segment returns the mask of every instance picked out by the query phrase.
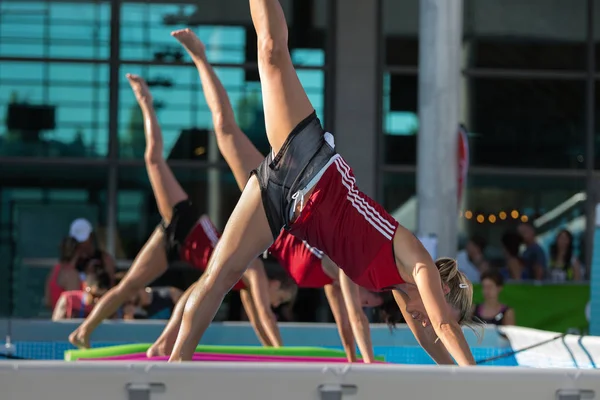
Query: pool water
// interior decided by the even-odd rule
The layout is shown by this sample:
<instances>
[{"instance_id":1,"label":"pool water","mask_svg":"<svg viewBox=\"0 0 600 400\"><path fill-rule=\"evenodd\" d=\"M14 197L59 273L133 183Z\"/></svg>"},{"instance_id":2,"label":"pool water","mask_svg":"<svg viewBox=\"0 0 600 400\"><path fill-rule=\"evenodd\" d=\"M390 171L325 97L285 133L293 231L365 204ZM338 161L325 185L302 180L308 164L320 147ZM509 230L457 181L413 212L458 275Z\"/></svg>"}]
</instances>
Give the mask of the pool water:
<instances>
[{"instance_id":1,"label":"pool water","mask_svg":"<svg viewBox=\"0 0 600 400\"><path fill-rule=\"evenodd\" d=\"M13 343L13 348L12 355L20 358L42 360L64 360L64 351L75 348L69 343L65 341L63 342L17 342ZM375 346L374 349L375 354L384 356L386 361L391 363L408 364L435 364L421 347L414 346ZM482 360L510 353L511 349L501 348L472 348L473 354L476 360ZM499 358L483 365L496 366L514 366L518 365L513 355ZM101 347L128 344L133 342L95 342L92 347ZM342 347L330 346L324 346L324 347L342 350ZM0 343L3 349L5 343Z\"/></svg>"},{"instance_id":2,"label":"pool water","mask_svg":"<svg viewBox=\"0 0 600 400\"><path fill-rule=\"evenodd\" d=\"M67 337L82 322L74 320L56 323L46 320L12 320L10 324L0 318L0 338L4 338L10 333L12 339L13 351L12 355L26 359L49 360L64 360L64 351L74 348L67 342ZM418 344L408 328L402 324L393 330L381 325L371 325L371 335L375 354L384 356L387 362L405 364L435 364ZM105 321L94 333L91 338L93 348L136 343L152 343L160 334L166 321ZM342 350L337 329L334 324L279 324L284 344L288 346L301 346L322 347ZM248 323L213 323L205 333L200 344L213 345L227 345L256 346L260 345L253 330ZM476 360L488 359L506 354L511 354L512 350L508 341L501 337L494 328L488 327L477 334L465 328L465 335ZM518 361L512 356L498 358L481 365L500 366L516 366ZM3 345L1 341L0 354L4 353Z\"/></svg>"}]
</instances>

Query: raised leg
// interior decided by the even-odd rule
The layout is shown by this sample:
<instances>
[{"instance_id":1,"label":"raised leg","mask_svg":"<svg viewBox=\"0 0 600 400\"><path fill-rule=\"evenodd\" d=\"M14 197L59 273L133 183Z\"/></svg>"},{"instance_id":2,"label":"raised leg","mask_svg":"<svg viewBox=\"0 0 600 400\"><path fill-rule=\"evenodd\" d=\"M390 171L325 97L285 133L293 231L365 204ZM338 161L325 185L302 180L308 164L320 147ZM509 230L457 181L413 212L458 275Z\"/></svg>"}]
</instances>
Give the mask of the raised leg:
<instances>
[{"instance_id":1,"label":"raised leg","mask_svg":"<svg viewBox=\"0 0 600 400\"><path fill-rule=\"evenodd\" d=\"M177 181L167 164L163 156L163 142L162 133L154 110L152 97L145 81L140 77L136 75L128 74L127 77L144 116L144 128L146 140L145 160L146 168L149 177L156 202L160 213L163 219L167 224L171 222L173 207L178 203L187 199L188 195L184 191Z\"/></svg>"},{"instance_id":2,"label":"raised leg","mask_svg":"<svg viewBox=\"0 0 600 400\"><path fill-rule=\"evenodd\" d=\"M288 47L288 31L284 13L278 0L250 0L250 7L252 19L258 37L258 64L261 83L267 135L269 142L275 153L277 153L293 129L314 110L300 82L292 63Z\"/></svg>"}]
</instances>

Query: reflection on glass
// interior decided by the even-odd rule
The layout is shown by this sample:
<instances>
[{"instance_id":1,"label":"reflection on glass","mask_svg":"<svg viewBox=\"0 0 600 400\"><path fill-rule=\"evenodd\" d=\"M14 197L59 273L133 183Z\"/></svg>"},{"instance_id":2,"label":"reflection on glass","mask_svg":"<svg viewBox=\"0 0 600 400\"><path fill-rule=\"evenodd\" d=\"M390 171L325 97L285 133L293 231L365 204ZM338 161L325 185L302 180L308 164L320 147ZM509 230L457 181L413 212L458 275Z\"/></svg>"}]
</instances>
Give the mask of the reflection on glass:
<instances>
[{"instance_id":1,"label":"reflection on glass","mask_svg":"<svg viewBox=\"0 0 600 400\"><path fill-rule=\"evenodd\" d=\"M565 168L584 168L584 142L585 82L570 81L491 79L468 79L466 83L468 96L463 103L463 119L470 131L471 158L474 165L488 165L512 167Z\"/></svg>"},{"instance_id":2,"label":"reflection on glass","mask_svg":"<svg viewBox=\"0 0 600 400\"><path fill-rule=\"evenodd\" d=\"M11 0L0 2L0 56L7 56L69 58L98 59L105 59L109 58L110 16L110 2L93 2L77 1L70 2L36 1L30 2Z\"/></svg>"},{"instance_id":3,"label":"reflection on glass","mask_svg":"<svg viewBox=\"0 0 600 400\"><path fill-rule=\"evenodd\" d=\"M383 138L382 149L384 156L384 162L388 164L406 164L410 165L416 163L416 138L419 128L419 123L417 109L417 90L418 80L417 76L393 75L385 72L383 86Z\"/></svg>"},{"instance_id":4,"label":"reflection on glass","mask_svg":"<svg viewBox=\"0 0 600 400\"><path fill-rule=\"evenodd\" d=\"M418 66L419 24L419 2L411 0L383 0L381 8L381 18L383 27L385 60L385 64L389 66Z\"/></svg>"},{"instance_id":5,"label":"reflection on glass","mask_svg":"<svg viewBox=\"0 0 600 400\"><path fill-rule=\"evenodd\" d=\"M149 81L164 139L164 157L171 159L188 159L205 160L209 158L206 152L198 151L199 148L208 146L210 132L212 128L212 116L206 104L196 69L192 67L138 66L128 65L121 68L119 135L120 144L119 149L121 158L143 158L145 143L141 111L125 78L125 73L136 73ZM264 155L270 150L265 132L260 83L249 79L247 71L240 68L215 68L230 98L239 125ZM320 70L299 70L298 75L312 103L324 124L324 72Z\"/></svg>"},{"instance_id":6,"label":"reflection on glass","mask_svg":"<svg viewBox=\"0 0 600 400\"><path fill-rule=\"evenodd\" d=\"M82 157L93 158L106 156L108 149L108 66L101 64L76 64L29 62L0 62L0 123L2 127L0 131L0 156L70 157Z\"/></svg>"},{"instance_id":7,"label":"reflection on glass","mask_svg":"<svg viewBox=\"0 0 600 400\"><path fill-rule=\"evenodd\" d=\"M122 167L119 172L118 209L117 213L118 223L118 240L121 244L122 258L133 259L146 241L161 219L145 168L139 167L126 168ZM199 213L209 215L218 229L222 229L236 204L241 193L229 169L209 171L205 169L190 169L174 168L173 172L178 182L189 196Z\"/></svg>"},{"instance_id":8,"label":"reflection on glass","mask_svg":"<svg viewBox=\"0 0 600 400\"><path fill-rule=\"evenodd\" d=\"M107 169L87 166L83 168L38 166L19 166L17 174L13 165L2 165L0 171L0 238L14 238L14 248L9 240L0 240L0 270L4 279L0 280L0 315L7 315L9 300L9 284L13 287L14 317L47 317L51 311L42 306L46 279L58 255L60 240L67 235L69 226L72 220L81 217L88 218L95 226L99 246L104 247L105 240ZM38 261L30 264L31 258Z\"/></svg>"},{"instance_id":9,"label":"reflection on glass","mask_svg":"<svg viewBox=\"0 0 600 400\"><path fill-rule=\"evenodd\" d=\"M169 35L173 30L189 27L206 43L208 59L213 63L240 64L246 62L256 62L256 39L246 4L241 7L239 2L231 2L224 0L208 7L185 4L153 4L124 3L121 12L121 58L128 60L138 60L168 62L191 61L188 55ZM326 1L321 1L319 5L313 8L312 4L298 2L285 7L286 17L290 26L290 44L293 63L302 66L324 66L324 36L326 16ZM294 23L294 16L302 18L302 23ZM291 7L300 6L300 12L292 11ZM308 10L309 19L303 14Z\"/></svg>"},{"instance_id":10,"label":"reflection on glass","mask_svg":"<svg viewBox=\"0 0 600 400\"><path fill-rule=\"evenodd\" d=\"M587 0L575 0L567 2L552 2L528 0L513 2L502 2L469 0L464 3L465 18L463 18L466 42L464 48L467 53L463 56L470 61L470 67L529 69L580 70L585 69L586 55L585 47Z\"/></svg>"}]
</instances>

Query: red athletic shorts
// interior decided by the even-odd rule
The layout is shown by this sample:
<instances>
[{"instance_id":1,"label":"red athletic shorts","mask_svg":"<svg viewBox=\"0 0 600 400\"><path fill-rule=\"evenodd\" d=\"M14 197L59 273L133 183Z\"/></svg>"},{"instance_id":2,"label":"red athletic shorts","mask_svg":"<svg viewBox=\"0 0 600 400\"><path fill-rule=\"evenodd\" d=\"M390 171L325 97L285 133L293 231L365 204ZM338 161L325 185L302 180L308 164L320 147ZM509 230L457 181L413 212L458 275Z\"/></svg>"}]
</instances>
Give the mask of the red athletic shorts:
<instances>
[{"instance_id":1,"label":"red athletic shorts","mask_svg":"<svg viewBox=\"0 0 600 400\"><path fill-rule=\"evenodd\" d=\"M210 219L207 215L202 215L186 238L181 250L181 260L186 262L198 269L205 271L208 265L209 260L219 240L221 235ZM231 290L236 291L246 287L241 279Z\"/></svg>"},{"instance_id":2,"label":"red athletic shorts","mask_svg":"<svg viewBox=\"0 0 600 400\"><path fill-rule=\"evenodd\" d=\"M309 244L323 251L355 282L366 289L378 291L388 289L403 282L397 268L393 251L393 238L399 224L381 206L358 189L352 170L339 154L336 154L315 187L313 192L296 221L291 225L291 233L306 240Z\"/></svg>"},{"instance_id":3,"label":"red athletic shorts","mask_svg":"<svg viewBox=\"0 0 600 400\"><path fill-rule=\"evenodd\" d=\"M207 215L202 215L187 236L182 246L180 256L182 261L189 263L194 267L203 271L207 268L208 262L217 243L220 238L220 234Z\"/></svg>"}]
</instances>

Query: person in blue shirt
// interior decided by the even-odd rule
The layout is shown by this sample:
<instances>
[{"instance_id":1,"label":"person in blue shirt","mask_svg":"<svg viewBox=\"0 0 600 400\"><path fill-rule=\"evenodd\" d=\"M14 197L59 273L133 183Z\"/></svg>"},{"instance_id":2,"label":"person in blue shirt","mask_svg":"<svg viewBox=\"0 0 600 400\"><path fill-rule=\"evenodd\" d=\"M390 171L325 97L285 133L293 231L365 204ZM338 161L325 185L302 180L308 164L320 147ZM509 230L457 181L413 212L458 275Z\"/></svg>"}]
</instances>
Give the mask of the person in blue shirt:
<instances>
[{"instance_id":1,"label":"person in blue shirt","mask_svg":"<svg viewBox=\"0 0 600 400\"><path fill-rule=\"evenodd\" d=\"M545 253L541 246L537 242L535 229L533 225L527 222L528 223L521 223L518 228L518 232L521 237L526 247L521 256L523 267L523 274L522 279L529 280L543 280L547 269L547 258Z\"/></svg>"}]
</instances>

